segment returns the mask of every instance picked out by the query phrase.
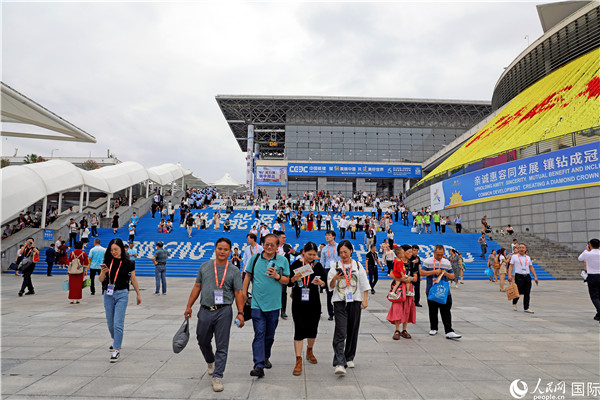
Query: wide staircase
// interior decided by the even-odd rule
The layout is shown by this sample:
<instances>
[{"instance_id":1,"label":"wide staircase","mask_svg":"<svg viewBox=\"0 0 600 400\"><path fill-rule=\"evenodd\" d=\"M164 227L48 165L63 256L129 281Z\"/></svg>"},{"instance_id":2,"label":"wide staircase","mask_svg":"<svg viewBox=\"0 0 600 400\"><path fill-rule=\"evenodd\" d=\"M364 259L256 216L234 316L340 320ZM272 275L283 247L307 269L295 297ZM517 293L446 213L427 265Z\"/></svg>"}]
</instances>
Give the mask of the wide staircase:
<instances>
[{"instance_id":1,"label":"wide staircase","mask_svg":"<svg viewBox=\"0 0 600 400\"><path fill-rule=\"evenodd\" d=\"M207 230L194 229L190 239L185 228L180 224L178 211L175 217L175 227L172 233L157 233L157 226L160 220L158 214L154 220L149 213L140 218L135 239L138 256L136 263L136 276L154 276L154 266L151 259L156 249L156 243L161 240L170 254L167 264L167 276L195 277L200 265L213 257L215 243L218 238L224 236L229 238L242 251L246 244L246 235L252 226L264 222L271 230L275 219L275 211L260 211L260 221L255 219L252 210L237 210L228 215L222 213L221 227L218 232L213 227L212 217L215 210L209 208L202 210L193 210L194 213L203 212L209 214ZM483 260L477 239L479 235L475 233L463 233L459 234L447 229L444 234L435 232L419 234L411 232L410 227L403 226L401 220L392 224L396 244L416 244L420 246L419 254L422 259L432 256L434 246L438 244L444 245L448 256L452 247L462 253L465 263L464 279L488 279L484 273L487 263L487 256ZM325 243L324 222L321 231L302 231L297 240L294 229L287 222L285 229L288 242L298 249L308 241L312 241L318 244ZM99 236L102 246L106 247L112 238L118 237L126 241L128 237L126 225L114 235L112 229L99 229ZM351 240L355 248L354 258L364 263L367 250L364 244L364 233L358 231L356 240ZM41 258L34 273L42 274L46 272L45 249L41 251ZM540 279L555 279L552 275L536 264L536 271ZM231 222L231 233L223 233L223 223L228 217ZM337 233L336 241L341 240L337 224L340 214L333 216L334 228ZM502 246L492 241L488 241L488 253ZM377 234L377 246L387 237L383 231ZM66 270L55 267L52 274L66 274ZM364 216L365 212L349 212L347 216ZM386 275L380 272L380 279L389 279ZM350 231L344 237L350 241ZM86 247L87 251L92 247L91 243Z\"/></svg>"},{"instance_id":2,"label":"wide staircase","mask_svg":"<svg viewBox=\"0 0 600 400\"><path fill-rule=\"evenodd\" d=\"M580 274L584 267L583 263L576 260L581 252L576 252L562 245L540 237L532 233L519 233L512 236L508 235L495 235L494 239L500 245L509 251L514 238L520 243L526 244L528 249L528 253L534 261L536 265L540 265L557 280L576 279L582 279Z\"/></svg>"}]
</instances>

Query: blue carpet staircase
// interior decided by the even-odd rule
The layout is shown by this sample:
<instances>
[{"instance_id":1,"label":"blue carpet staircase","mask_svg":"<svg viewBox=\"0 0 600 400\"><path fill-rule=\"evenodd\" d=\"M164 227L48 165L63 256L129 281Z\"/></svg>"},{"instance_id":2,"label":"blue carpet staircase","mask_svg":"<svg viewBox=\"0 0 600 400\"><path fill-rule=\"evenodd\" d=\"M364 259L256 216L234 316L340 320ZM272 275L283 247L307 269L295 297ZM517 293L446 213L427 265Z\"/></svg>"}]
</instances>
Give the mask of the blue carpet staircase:
<instances>
[{"instance_id":1,"label":"blue carpet staircase","mask_svg":"<svg viewBox=\"0 0 600 400\"><path fill-rule=\"evenodd\" d=\"M136 276L154 276L154 266L151 259L156 248L156 242L162 241L171 254L167 264L167 275L173 277L195 277L199 266L213 256L215 241L222 236L227 237L242 250L246 243L246 236L252 225L258 223L252 211L234 211L229 217L232 229L230 233L223 233L223 223L227 216L223 217L220 231L215 231L212 222L213 209L209 208L201 211L209 214L208 226L206 230L193 230L192 237L188 238L186 229L179 225L179 214L176 215L174 232L168 233L157 233L158 218L152 219L150 213L140 218L135 239L138 256L136 263ZM483 274L488 260L479 257L481 251L477 240L480 234L470 233L458 234L447 229L445 233L424 233L420 235L410 232L410 227L403 226L401 221L392 224L396 244L418 244L420 248L420 258L431 257L435 244L443 244L446 248L446 254L449 255L450 248L454 248L463 254L465 264L464 279L489 279ZM313 241L318 244L325 243L324 234L324 223L321 231L302 231L300 237L296 239L294 229L287 223L285 229L288 243L298 248L308 241ZM119 237L125 241L129 238L126 225L114 235L112 229L99 229L100 244L105 247L112 238ZM352 241L355 247L355 257L364 264L367 250L364 244L364 233L358 231L357 239ZM271 228L275 220L275 211L260 211L260 219ZM40 253L40 261L36 266L35 274L46 274L45 249ZM539 280L550 280L554 278L539 266L534 264ZM488 253L501 247L492 241L488 241ZM55 266L52 274L66 275L66 269L59 269ZM381 243L386 237L386 233L378 232L377 243ZM337 223L333 223L338 233L336 241L340 241ZM366 213L348 213L348 215L363 215ZM390 279L383 274L380 274L380 279ZM85 249L89 250L92 246L91 242ZM345 239L350 239L349 231ZM195 214L201 210L194 210ZM336 216L334 221L340 217Z\"/></svg>"}]
</instances>

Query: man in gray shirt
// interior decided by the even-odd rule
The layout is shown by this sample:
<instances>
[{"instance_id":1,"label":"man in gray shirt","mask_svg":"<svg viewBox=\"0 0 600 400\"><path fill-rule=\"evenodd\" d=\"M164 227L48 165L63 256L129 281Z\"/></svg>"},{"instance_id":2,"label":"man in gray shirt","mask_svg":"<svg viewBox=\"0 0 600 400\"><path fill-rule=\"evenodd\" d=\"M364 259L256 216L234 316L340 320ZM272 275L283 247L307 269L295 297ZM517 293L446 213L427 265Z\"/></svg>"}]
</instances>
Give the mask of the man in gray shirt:
<instances>
[{"instance_id":1,"label":"man in gray shirt","mask_svg":"<svg viewBox=\"0 0 600 400\"><path fill-rule=\"evenodd\" d=\"M227 360L230 332L233 317L231 304L235 301L237 309L236 323L241 329L244 325L243 311L245 302L240 270L228 261L231 250L231 241L226 238L220 238L216 241L215 250L216 259L207 261L200 266L194 287L191 292L184 315L188 319L192 314L192 306L200 295L200 307L196 332L198 344L206 362L208 374L212 376L212 388L216 393L224 390L222 380ZM214 334L217 352L213 352L211 342Z\"/></svg>"},{"instance_id":2,"label":"man in gray shirt","mask_svg":"<svg viewBox=\"0 0 600 400\"><path fill-rule=\"evenodd\" d=\"M157 249L152 259L155 266L155 278L156 284L155 295L159 295L161 282L162 282L162 291L163 295L166 295L167 286L166 285L166 264L168 257L170 254L167 250L163 248L163 243L158 241L156 245Z\"/></svg>"}]
</instances>

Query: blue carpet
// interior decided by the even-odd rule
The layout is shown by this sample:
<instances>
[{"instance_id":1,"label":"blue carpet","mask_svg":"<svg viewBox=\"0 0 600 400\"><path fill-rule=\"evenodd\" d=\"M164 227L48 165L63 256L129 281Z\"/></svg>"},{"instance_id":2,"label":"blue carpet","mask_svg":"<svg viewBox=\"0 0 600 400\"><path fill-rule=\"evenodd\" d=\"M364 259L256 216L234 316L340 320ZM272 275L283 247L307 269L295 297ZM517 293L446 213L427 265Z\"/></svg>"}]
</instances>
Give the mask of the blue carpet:
<instances>
[{"instance_id":1,"label":"blue carpet","mask_svg":"<svg viewBox=\"0 0 600 400\"><path fill-rule=\"evenodd\" d=\"M258 222L251 211L234 211L230 216L232 231L224 234L222 229L218 232L214 230L212 223L213 209L201 210L209 214L208 226L206 230L194 230L190 239L185 228L179 226L179 214L175 218L175 230L170 233L157 233L158 218L152 219L150 213L140 218L135 239L138 255L136 263L136 276L154 276L154 266L151 259L156 249L155 242L162 241L171 254L167 264L167 275L173 277L195 277L199 266L213 256L215 241L222 236L228 237L233 243L241 249L246 245L246 236L252 225ZM444 233L418 234L410 232L410 228L402 225L402 220L392 225L396 244L416 244L420 246L419 256L423 259L431 256L435 245L440 244L445 246L447 256L452 247L462 253L465 263L464 279L489 279L483 274L488 260L478 257L481 253L477 240L480 235L475 233L464 233L458 234L449 230ZM302 232L297 240L294 229L288 223L285 228L287 241L297 249L310 240L318 244L325 243L323 222L322 231ZM101 245L105 247L112 238L118 237L126 241L128 237L127 227L123 227L114 235L112 229L98 229L99 237L102 241ZM365 255L367 251L364 244L364 233L358 231L357 239L352 241L355 246L354 258L365 264ZM275 218L275 211L260 211L260 219L271 228ZM34 273L39 274L46 274L45 249L41 251L40 261ZM539 280L555 279L539 266L534 264ZM493 241L488 241L488 255L493 249L497 250L501 247ZM380 244L386 237L386 233L378 232L376 243ZM52 273L57 275L66 274L66 270L60 270L55 266ZM340 240L336 221L334 225L338 234L336 241ZM347 215L363 215L366 213L347 213ZM380 273L380 279L390 279L384 275ZM345 239L350 239L349 231ZM89 243L86 250L93 246ZM334 220L340 219L337 215Z\"/></svg>"}]
</instances>

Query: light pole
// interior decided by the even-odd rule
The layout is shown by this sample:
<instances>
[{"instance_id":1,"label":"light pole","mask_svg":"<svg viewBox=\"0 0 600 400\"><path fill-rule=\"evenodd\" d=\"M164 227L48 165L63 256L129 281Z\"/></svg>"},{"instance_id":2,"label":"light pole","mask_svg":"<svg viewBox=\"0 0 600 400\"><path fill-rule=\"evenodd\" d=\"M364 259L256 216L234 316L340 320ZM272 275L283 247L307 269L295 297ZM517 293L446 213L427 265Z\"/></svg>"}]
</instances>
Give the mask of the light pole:
<instances>
[{"instance_id":1,"label":"light pole","mask_svg":"<svg viewBox=\"0 0 600 400\"><path fill-rule=\"evenodd\" d=\"M53 155L54 151L57 151L61 149L53 149L51 150L51 154L50 158L53 158Z\"/></svg>"}]
</instances>

